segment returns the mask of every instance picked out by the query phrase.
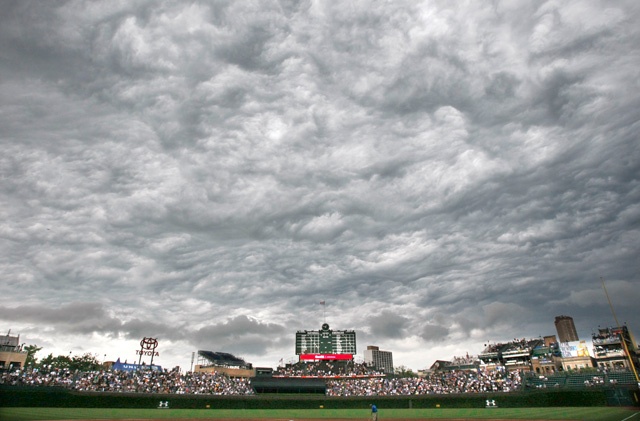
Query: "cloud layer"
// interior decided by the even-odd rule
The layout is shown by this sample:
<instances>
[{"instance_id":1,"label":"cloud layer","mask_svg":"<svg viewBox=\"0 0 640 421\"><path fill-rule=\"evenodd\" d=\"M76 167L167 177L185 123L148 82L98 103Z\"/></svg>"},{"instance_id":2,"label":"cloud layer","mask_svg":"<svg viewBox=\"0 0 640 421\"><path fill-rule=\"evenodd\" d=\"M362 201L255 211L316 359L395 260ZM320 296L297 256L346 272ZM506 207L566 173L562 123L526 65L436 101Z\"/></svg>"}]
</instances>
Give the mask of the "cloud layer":
<instances>
[{"instance_id":1,"label":"cloud layer","mask_svg":"<svg viewBox=\"0 0 640 421\"><path fill-rule=\"evenodd\" d=\"M638 332L638 252L640 248L640 108L638 56L640 6L633 1L509 2L450 4L445 2L329 3L307 1L241 2L4 2L0 23L0 179L0 295L0 321L46 352L87 352L134 361L137 342L145 336L159 337L162 364L188 366L192 351L199 349L232 352L258 365L275 366L280 358L293 359L295 330L318 329L325 318L334 329L355 329L360 352L371 344L393 352L395 363L424 369L437 358L480 352L487 341L555 334L554 315L571 314L584 340L599 325L614 324L600 280L603 276L619 317Z\"/></svg>"}]
</instances>

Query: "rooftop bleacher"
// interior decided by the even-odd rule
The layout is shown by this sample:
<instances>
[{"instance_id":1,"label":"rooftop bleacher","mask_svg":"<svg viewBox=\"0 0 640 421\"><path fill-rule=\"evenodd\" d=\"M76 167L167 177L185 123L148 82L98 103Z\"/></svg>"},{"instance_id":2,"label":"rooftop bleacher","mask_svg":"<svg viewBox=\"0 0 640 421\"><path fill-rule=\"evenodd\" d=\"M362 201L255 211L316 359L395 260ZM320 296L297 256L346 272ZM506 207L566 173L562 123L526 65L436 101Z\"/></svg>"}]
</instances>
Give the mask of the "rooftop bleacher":
<instances>
[{"instance_id":1,"label":"rooftop bleacher","mask_svg":"<svg viewBox=\"0 0 640 421\"><path fill-rule=\"evenodd\" d=\"M224 352L215 352L211 351L199 350L198 353L199 360L204 360L209 363L204 365L214 365L229 367L252 368L252 363L247 363L244 359L237 357L232 354Z\"/></svg>"}]
</instances>

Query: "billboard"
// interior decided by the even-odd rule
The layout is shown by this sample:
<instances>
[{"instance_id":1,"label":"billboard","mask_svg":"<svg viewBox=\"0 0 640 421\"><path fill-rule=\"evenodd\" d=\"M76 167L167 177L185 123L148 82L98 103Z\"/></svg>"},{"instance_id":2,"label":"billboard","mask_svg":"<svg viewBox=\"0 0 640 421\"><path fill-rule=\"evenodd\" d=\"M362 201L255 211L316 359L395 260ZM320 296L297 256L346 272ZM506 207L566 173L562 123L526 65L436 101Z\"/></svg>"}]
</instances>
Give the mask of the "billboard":
<instances>
[{"instance_id":1,"label":"billboard","mask_svg":"<svg viewBox=\"0 0 640 421\"><path fill-rule=\"evenodd\" d=\"M560 349L563 358L580 357L588 357L590 356L586 342L583 340L581 341L576 341L560 343Z\"/></svg>"},{"instance_id":2,"label":"billboard","mask_svg":"<svg viewBox=\"0 0 640 421\"><path fill-rule=\"evenodd\" d=\"M351 354L300 354L298 358L302 361L308 361L329 360L329 361L336 360L351 360L354 356Z\"/></svg>"},{"instance_id":3,"label":"billboard","mask_svg":"<svg viewBox=\"0 0 640 421\"><path fill-rule=\"evenodd\" d=\"M324 323L321 330L317 331L300 331L296 332L295 349L297 355L307 355L311 354L328 355L336 355L347 354L351 356L356 354L356 338L355 331L345 331L331 330L328 324Z\"/></svg>"},{"instance_id":4,"label":"billboard","mask_svg":"<svg viewBox=\"0 0 640 421\"><path fill-rule=\"evenodd\" d=\"M118 357L116 362L113 363L112 369L114 370L131 372L134 371L143 370L162 371L162 367L158 365L149 365L143 364L127 363L126 360L123 364Z\"/></svg>"}]
</instances>

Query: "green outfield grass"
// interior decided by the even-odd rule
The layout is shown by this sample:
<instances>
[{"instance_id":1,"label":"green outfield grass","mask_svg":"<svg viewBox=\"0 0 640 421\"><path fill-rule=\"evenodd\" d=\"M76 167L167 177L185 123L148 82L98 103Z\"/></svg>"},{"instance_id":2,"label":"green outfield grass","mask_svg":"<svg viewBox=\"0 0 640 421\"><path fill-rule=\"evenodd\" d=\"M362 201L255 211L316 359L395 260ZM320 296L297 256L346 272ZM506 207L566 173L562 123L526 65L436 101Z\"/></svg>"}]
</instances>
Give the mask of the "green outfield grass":
<instances>
[{"instance_id":1,"label":"green outfield grass","mask_svg":"<svg viewBox=\"0 0 640 421\"><path fill-rule=\"evenodd\" d=\"M246 419L263 419L298 420L314 418L333 419L368 419L369 415L368 409L348 410L319 409L311 410L263 410L167 409L71 408L0 408L0 420L5 421L66 420L131 419ZM451 419L506 420L510 419L533 420L572 420L595 421L640 421L640 411L635 409L604 407L555 407L551 408L512 408L468 409L380 409L380 419L414 419L418 420L439 419Z\"/></svg>"}]
</instances>

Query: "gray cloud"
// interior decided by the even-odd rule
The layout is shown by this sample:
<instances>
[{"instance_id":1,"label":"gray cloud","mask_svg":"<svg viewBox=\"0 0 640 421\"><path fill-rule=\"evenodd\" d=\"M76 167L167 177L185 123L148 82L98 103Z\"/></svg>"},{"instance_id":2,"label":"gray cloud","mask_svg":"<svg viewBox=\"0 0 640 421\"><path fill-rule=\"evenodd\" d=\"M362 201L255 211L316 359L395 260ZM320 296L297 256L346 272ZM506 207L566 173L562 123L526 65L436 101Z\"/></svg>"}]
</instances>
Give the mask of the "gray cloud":
<instances>
[{"instance_id":1,"label":"gray cloud","mask_svg":"<svg viewBox=\"0 0 640 421\"><path fill-rule=\"evenodd\" d=\"M435 343L442 342L447 336L449 332L449 328L435 324L427 323L423 325L420 335L426 343Z\"/></svg>"},{"instance_id":2,"label":"gray cloud","mask_svg":"<svg viewBox=\"0 0 640 421\"><path fill-rule=\"evenodd\" d=\"M383 339L392 338L403 338L406 334L406 329L409 319L406 317L399 315L387 310L382 310L380 315L370 316L371 332L372 336Z\"/></svg>"},{"instance_id":3,"label":"gray cloud","mask_svg":"<svg viewBox=\"0 0 640 421\"><path fill-rule=\"evenodd\" d=\"M70 325L78 325L89 321L106 320L108 316L103 307L97 303L86 302L84 303L71 303L60 308L45 308L33 306L0 307L0 316L4 318L12 318L17 321L40 324L45 323L59 324L67 326Z\"/></svg>"},{"instance_id":4,"label":"gray cloud","mask_svg":"<svg viewBox=\"0 0 640 421\"><path fill-rule=\"evenodd\" d=\"M131 359L142 336L161 337L163 364L187 366L193 349L232 351L261 365L273 365L281 358L292 358L295 330L319 328L325 318L333 329L356 329L361 350L369 343L396 352L396 362L416 369L429 366L434 359L479 352L485 342L554 333L553 316L571 314L584 338L597 326L613 323L599 280L605 277L619 317L635 327L640 216L637 73L634 51L640 36L635 24L640 12L634 1L602 5L589 1L539 4L503 2L467 6L405 3L343 6L307 2L227 3L214 4L57 2L42 4L7 1L0 17L0 98L0 216L1 321L13 330L65 353L72 349Z\"/></svg>"}]
</instances>

